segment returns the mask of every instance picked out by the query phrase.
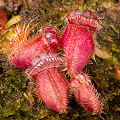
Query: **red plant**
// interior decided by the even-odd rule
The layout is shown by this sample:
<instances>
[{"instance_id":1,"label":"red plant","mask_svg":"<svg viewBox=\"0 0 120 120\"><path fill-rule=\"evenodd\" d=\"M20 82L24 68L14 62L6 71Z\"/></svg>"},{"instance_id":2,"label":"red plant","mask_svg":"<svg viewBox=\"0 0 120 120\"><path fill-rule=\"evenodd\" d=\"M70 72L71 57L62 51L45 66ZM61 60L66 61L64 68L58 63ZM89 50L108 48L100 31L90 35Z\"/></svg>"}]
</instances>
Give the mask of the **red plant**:
<instances>
[{"instance_id":1,"label":"red plant","mask_svg":"<svg viewBox=\"0 0 120 120\"><path fill-rule=\"evenodd\" d=\"M86 74L82 73L79 74L74 78L71 79L70 86L75 96L78 101L82 106L83 108L87 110L93 114L96 114L100 112L101 108L100 101L98 100L98 96L96 96L95 92L94 94L95 89L93 85L92 87L92 84L89 78Z\"/></svg>"},{"instance_id":2,"label":"red plant","mask_svg":"<svg viewBox=\"0 0 120 120\"><path fill-rule=\"evenodd\" d=\"M83 108L87 110L93 114L97 114L101 110L101 106L97 96L95 94L89 78L88 77L88 76L83 73L80 73L80 72L84 67L87 63L94 51L94 46L93 35L95 31L98 26L99 20L98 20L96 15L94 14L89 10L81 11L78 9L75 10L67 15L69 23L62 36L60 43L61 43L61 47L63 50L64 51L65 63L67 67L69 73L72 78L70 84L70 86L76 98Z\"/></svg>"},{"instance_id":3,"label":"red plant","mask_svg":"<svg viewBox=\"0 0 120 120\"><path fill-rule=\"evenodd\" d=\"M24 39L28 37L26 37L26 33L23 31L15 37L11 43L12 47L12 49L9 55L8 54L9 58L9 59L11 63L12 64L17 67L22 68L26 68L28 67L35 56L45 52L55 52L58 46L59 42L59 38L57 34L57 32L54 27L50 26L46 26L42 27L43 32L44 30L43 34L39 34L32 39L30 40L28 40Z\"/></svg>"},{"instance_id":4,"label":"red plant","mask_svg":"<svg viewBox=\"0 0 120 120\"><path fill-rule=\"evenodd\" d=\"M65 62L68 70L70 74L70 75L77 74L83 69L87 62L90 58L94 50L93 34L96 29L98 26L98 22L99 22L95 14L93 14L90 10L86 10L83 12L78 9L68 14L68 19L69 23L62 36L61 41L61 48L62 48L64 52Z\"/></svg>"},{"instance_id":5,"label":"red plant","mask_svg":"<svg viewBox=\"0 0 120 120\"><path fill-rule=\"evenodd\" d=\"M36 81L37 85L37 89L38 97L48 106L54 110L60 113L65 113L67 109L68 103L67 94L68 96L68 85L65 79L59 71L58 69L61 62L62 62L61 58L57 55L55 53L59 43L59 38L57 32L55 28L51 26L43 26L42 29L43 33L41 34L39 34L32 39L30 40L26 40L29 32L23 29L19 26L16 30L16 33L19 33L12 38L11 43L11 51L9 55L9 59L11 63L12 64L17 67L22 68L28 68L28 74L34 77Z\"/></svg>"},{"instance_id":6,"label":"red plant","mask_svg":"<svg viewBox=\"0 0 120 120\"><path fill-rule=\"evenodd\" d=\"M39 98L48 106L54 110L60 113L65 113L67 109L68 103L67 95L68 93L68 85L65 79L61 73L60 73L58 69L62 61L62 60L57 54L53 53L44 53L37 56L32 60L31 64L28 69L28 74L34 77L36 81L37 85L37 93Z\"/></svg>"}]
</instances>

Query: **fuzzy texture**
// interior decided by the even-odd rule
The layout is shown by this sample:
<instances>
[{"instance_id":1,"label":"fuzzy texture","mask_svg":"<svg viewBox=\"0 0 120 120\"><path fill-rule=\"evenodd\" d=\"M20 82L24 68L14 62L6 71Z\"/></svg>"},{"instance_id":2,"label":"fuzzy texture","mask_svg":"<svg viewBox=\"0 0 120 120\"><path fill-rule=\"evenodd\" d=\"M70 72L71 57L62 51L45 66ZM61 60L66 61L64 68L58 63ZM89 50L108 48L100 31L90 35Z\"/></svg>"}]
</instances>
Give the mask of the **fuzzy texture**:
<instances>
[{"instance_id":1,"label":"fuzzy texture","mask_svg":"<svg viewBox=\"0 0 120 120\"><path fill-rule=\"evenodd\" d=\"M90 30L88 26L81 26L83 25L69 23L68 27L67 28L64 32L62 36L61 43L61 45L64 51L65 62L67 66L67 68L69 72L71 75L74 74L78 74L84 67L91 56L94 50L94 44L91 34Z\"/></svg>"},{"instance_id":2,"label":"fuzzy texture","mask_svg":"<svg viewBox=\"0 0 120 120\"><path fill-rule=\"evenodd\" d=\"M22 68L27 68L30 64L34 57L39 54L46 52L55 52L58 46L59 42L59 38L57 34L57 32L54 27L50 26L44 26L43 28L42 26L42 30L45 32L43 34L39 34L32 39L31 40L27 40L21 43L19 39L21 39L21 41L23 41L22 39L23 33L21 34L22 36L20 37L20 34L18 38L19 38L17 42L17 40L14 42L16 42L16 46L12 48L12 49L9 55L8 56L11 63L12 64L17 67ZM18 45L17 43L18 41L19 43Z\"/></svg>"},{"instance_id":3,"label":"fuzzy texture","mask_svg":"<svg viewBox=\"0 0 120 120\"><path fill-rule=\"evenodd\" d=\"M90 58L94 50L93 34L98 25L98 22L96 17L91 11L87 10L83 12L82 12L78 9L68 14L68 19L69 23L63 34L61 38L61 48L62 48L64 52L65 62L68 70L70 74L71 75L75 75L77 74L83 69L87 62Z\"/></svg>"},{"instance_id":4,"label":"fuzzy texture","mask_svg":"<svg viewBox=\"0 0 120 120\"><path fill-rule=\"evenodd\" d=\"M37 92L38 96L47 106L60 113L65 113L67 109L68 103L67 95L68 93L68 85L65 79L62 74L58 71L58 69L62 61L60 57L57 54L53 53L44 53L37 56L32 60L31 64L28 68L28 74L34 77L36 81L37 85Z\"/></svg>"},{"instance_id":5,"label":"fuzzy texture","mask_svg":"<svg viewBox=\"0 0 120 120\"><path fill-rule=\"evenodd\" d=\"M51 108L57 112L61 113L65 113L67 109L68 103L68 97L67 99L68 91L68 86L66 81L62 74L55 68L51 68L44 70L37 74L37 76L35 77L37 84L37 92L38 96L47 106Z\"/></svg>"},{"instance_id":6,"label":"fuzzy texture","mask_svg":"<svg viewBox=\"0 0 120 120\"><path fill-rule=\"evenodd\" d=\"M93 114L95 114L99 113L101 109L101 105L99 100L98 99L98 98L94 92L95 90L95 88L93 87L89 78L86 74L82 73L79 74L75 77L77 78L72 78L71 82L70 83L70 87L72 90L77 100L82 106L82 107Z\"/></svg>"}]
</instances>

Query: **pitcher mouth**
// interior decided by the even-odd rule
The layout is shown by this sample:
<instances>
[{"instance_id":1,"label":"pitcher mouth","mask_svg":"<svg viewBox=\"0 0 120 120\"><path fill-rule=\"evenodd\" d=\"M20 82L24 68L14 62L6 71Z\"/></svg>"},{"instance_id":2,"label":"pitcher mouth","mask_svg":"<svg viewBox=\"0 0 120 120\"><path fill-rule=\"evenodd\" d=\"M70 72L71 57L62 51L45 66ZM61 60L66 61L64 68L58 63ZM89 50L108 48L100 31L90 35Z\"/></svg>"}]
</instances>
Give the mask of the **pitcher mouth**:
<instances>
[{"instance_id":1,"label":"pitcher mouth","mask_svg":"<svg viewBox=\"0 0 120 120\"><path fill-rule=\"evenodd\" d=\"M61 56L60 58L57 54L53 53L45 53L41 54L37 56L32 60L31 64L28 69L27 72L28 70L28 74L33 76L34 75L35 75L45 69L54 67L57 68L58 68L63 61L62 62Z\"/></svg>"},{"instance_id":2,"label":"pitcher mouth","mask_svg":"<svg viewBox=\"0 0 120 120\"><path fill-rule=\"evenodd\" d=\"M75 11L71 12L67 15L68 19L69 22L72 23L77 23L75 24L79 23L79 24L93 27L97 28L99 24L99 21L97 17L94 13L91 12L93 11L87 10L86 10L82 12L81 10L77 9Z\"/></svg>"}]
</instances>

